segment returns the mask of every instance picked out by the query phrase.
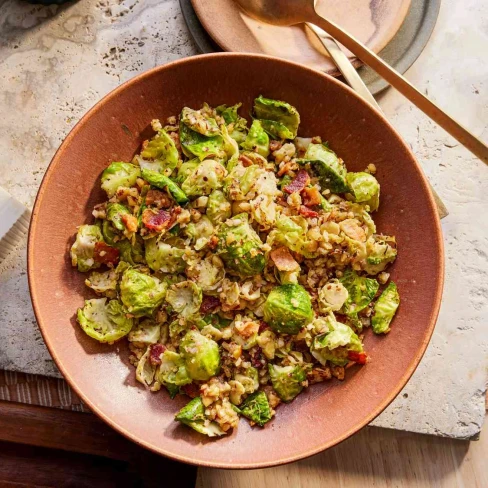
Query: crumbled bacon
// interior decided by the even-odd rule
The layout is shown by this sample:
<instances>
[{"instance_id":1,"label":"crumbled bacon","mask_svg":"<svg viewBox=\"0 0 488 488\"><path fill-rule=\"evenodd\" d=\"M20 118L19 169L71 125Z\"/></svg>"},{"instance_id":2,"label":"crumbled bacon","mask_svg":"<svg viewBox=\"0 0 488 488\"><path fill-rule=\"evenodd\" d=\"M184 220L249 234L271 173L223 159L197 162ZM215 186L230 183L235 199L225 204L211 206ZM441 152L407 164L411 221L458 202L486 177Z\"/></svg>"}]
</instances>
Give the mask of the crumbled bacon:
<instances>
[{"instance_id":1,"label":"crumbled bacon","mask_svg":"<svg viewBox=\"0 0 488 488\"><path fill-rule=\"evenodd\" d=\"M253 161L247 156L242 154L239 156L239 160L243 165L245 167L251 166L253 163Z\"/></svg>"},{"instance_id":2,"label":"crumbled bacon","mask_svg":"<svg viewBox=\"0 0 488 488\"><path fill-rule=\"evenodd\" d=\"M318 189L314 187L310 187L312 188L304 188L303 191L302 196L303 202L305 206L312 206L319 205L321 202L321 197L320 193Z\"/></svg>"},{"instance_id":3,"label":"crumbled bacon","mask_svg":"<svg viewBox=\"0 0 488 488\"><path fill-rule=\"evenodd\" d=\"M94 253L93 259L98 263L110 265L114 265L118 263L119 257L119 250L106 244L106 243L102 241L95 242Z\"/></svg>"},{"instance_id":4,"label":"crumbled bacon","mask_svg":"<svg viewBox=\"0 0 488 488\"><path fill-rule=\"evenodd\" d=\"M283 143L280 141L274 140L270 140L269 147L270 151L273 152L280 149L282 147Z\"/></svg>"},{"instance_id":5,"label":"crumbled bacon","mask_svg":"<svg viewBox=\"0 0 488 488\"><path fill-rule=\"evenodd\" d=\"M286 247L281 247L274 250L269 254L276 267L280 271L294 271L298 269L299 265L293 257L290 252Z\"/></svg>"},{"instance_id":6,"label":"crumbled bacon","mask_svg":"<svg viewBox=\"0 0 488 488\"><path fill-rule=\"evenodd\" d=\"M192 383L191 383L181 387L181 389L185 394L191 398L195 398L199 396L200 394L200 389L199 385Z\"/></svg>"},{"instance_id":7,"label":"crumbled bacon","mask_svg":"<svg viewBox=\"0 0 488 488\"><path fill-rule=\"evenodd\" d=\"M297 192L301 192L310 182L310 177L306 170L300 170L297 174L293 181L291 182L283 188L283 191L290 194Z\"/></svg>"},{"instance_id":8,"label":"crumbled bacon","mask_svg":"<svg viewBox=\"0 0 488 488\"><path fill-rule=\"evenodd\" d=\"M203 295L202 303L200 307L200 312L205 315L213 311L218 307L222 304L221 303L220 300L216 297L207 295Z\"/></svg>"},{"instance_id":9,"label":"crumbled bacon","mask_svg":"<svg viewBox=\"0 0 488 488\"><path fill-rule=\"evenodd\" d=\"M160 210L156 213L148 209L145 209L142 215L142 220L146 228L152 231L161 232L169 227L172 219L171 213L165 210Z\"/></svg>"},{"instance_id":10,"label":"crumbled bacon","mask_svg":"<svg viewBox=\"0 0 488 488\"><path fill-rule=\"evenodd\" d=\"M167 208L171 207L172 203L173 203L170 197L161 191L150 189L147 193L145 201L146 205L154 205L160 208Z\"/></svg>"},{"instance_id":11,"label":"crumbled bacon","mask_svg":"<svg viewBox=\"0 0 488 488\"><path fill-rule=\"evenodd\" d=\"M138 222L136 217L132 215L127 214L123 214L125 215L122 215L121 219L124 225L129 232L136 232L138 228Z\"/></svg>"},{"instance_id":12,"label":"crumbled bacon","mask_svg":"<svg viewBox=\"0 0 488 488\"><path fill-rule=\"evenodd\" d=\"M219 243L219 240L217 236L211 236L209 240L209 241L208 245L210 249L215 250L217 247Z\"/></svg>"},{"instance_id":13,"label":"crumbled bacon","mask_svg":"<svg viewBox=\"0 0 488 488\"><path fill-rule=\"evenodd\" d=\"M365 352L348 351L348 358L349 360L357 363L362 365L366 364L367 360L367 356Z\"/></svg>"},{"instance_id":14,"label":"crumbled bacon","mask_svg":"<svg viewBox=\"0 0 488 488\"><path fill-rule=\"evenodd\" d=\"M150 345L149 359L151 364L155 366L161 364L161 356L167 348L162 344L158 343L154 344Z\"/></svg>"},{"instance_id":15,"label":"crumbled bacon","mask_svg":"<svg viewBox=\"0 0 488 488\"><path fill-rule=\"evenodd\" d=\"M265 321L261 320L259 322L259 328L258 333L261 333L270 328L268 324Z\"/></svg>"},{"instance_id":16,"label":"crumbled bacon","mask_svg":"<svg viewBox=\"0 0 488 488\"><path fill-rule=\"evenodd\" d=\"M299 211L301 215L307 218L309 218L318 217L319 213L315 211L314 211L303 205L302 204Z\"/></svg>"}]
</instances>

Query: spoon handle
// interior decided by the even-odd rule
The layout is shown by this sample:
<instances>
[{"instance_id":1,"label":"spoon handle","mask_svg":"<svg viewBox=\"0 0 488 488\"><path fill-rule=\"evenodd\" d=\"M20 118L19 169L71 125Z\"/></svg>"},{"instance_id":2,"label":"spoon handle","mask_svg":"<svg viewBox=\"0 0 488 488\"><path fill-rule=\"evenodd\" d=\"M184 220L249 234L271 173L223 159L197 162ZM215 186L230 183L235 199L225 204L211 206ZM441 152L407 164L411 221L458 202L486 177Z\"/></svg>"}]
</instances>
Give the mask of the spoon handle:
<instances>
[{"instance_id":1,"label":"spoon handle","mask_svg":"<svg viewBox=\"0 0 488 488\"><path fill-rule=\"evenodd\" d=\"M406 79L379 57L352 36L333 23L314 12L307 21L320 27L348 49L362 61L374 70L441 127L486 164L488 164L488 146L448 115L417 89Z\"/></svg>"}]
</instances>

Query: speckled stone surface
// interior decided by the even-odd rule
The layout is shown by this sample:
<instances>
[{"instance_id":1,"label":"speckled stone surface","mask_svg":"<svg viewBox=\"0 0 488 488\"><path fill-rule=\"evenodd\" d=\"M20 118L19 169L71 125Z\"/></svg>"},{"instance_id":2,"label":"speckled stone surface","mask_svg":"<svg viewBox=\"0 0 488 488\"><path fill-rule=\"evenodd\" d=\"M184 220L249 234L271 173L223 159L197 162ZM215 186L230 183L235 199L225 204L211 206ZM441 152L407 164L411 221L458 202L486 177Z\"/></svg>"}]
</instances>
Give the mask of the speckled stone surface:
<instances>
[{"instance_id":1,"label":"speckled stone surface","mask_svg":"<svg viewBox=\"0 0 488 488\"><path fill-rule=\"evenodd\" d=\"M180 13L177 0L82 0L60 7L33 6L18 0L0 1L0 184L23 203L30 207L49 161L62 140L83 114L107 92L138 73L167 61L197 54ZM488 169L395 92L391 90L381 96L380 103L387 116L411 146L451 214L443 222L446 251L446 282L442 308L432 342L414 377L395 401L372 425L459 438L468 438L478 435L483 421L488 361L488 331L485 318L488 299L488 234L486 224L488 208ZM488 3L483 0L444 0L438 24L426 50L407 74L408 78L483 139L488 141ZM0 267L0 368L50 375L59 375L42 341L31 307L27 284L24 242Z\"/></svg>"}]
</instances>

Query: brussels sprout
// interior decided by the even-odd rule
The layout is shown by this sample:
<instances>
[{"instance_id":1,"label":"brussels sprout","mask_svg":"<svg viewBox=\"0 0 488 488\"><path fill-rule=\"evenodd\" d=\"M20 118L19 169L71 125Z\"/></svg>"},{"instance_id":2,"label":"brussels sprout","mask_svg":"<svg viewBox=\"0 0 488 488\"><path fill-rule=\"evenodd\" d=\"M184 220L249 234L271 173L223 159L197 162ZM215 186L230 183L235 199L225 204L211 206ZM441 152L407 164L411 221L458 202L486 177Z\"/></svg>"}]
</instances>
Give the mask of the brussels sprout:
<instances>
[{"instance_id":1,"label":"brussels sprout","mask_svg":"<svg viewBox=\"0 0 488 488\"><path fill-rule=\"evenodd\" d=\"M151 351L149 346L146 350L141 358L140 358L136 368L136 380L143 384L144 386L149 387L153 383L156 371L156 366L150 361L150 357Z\"/></svg>"},{"instance_id":2,"label":"brussels sprout","mask_svg":"<svg viewBox=\"0 0 488 488\"><path fill-rule=\"evenodd\" d=\"M111 343L120 339L126 335L131 331L133 324L133 319L127 318L121 303L117 300L110 300L107 304L107 298L86 300L83 308L78 309L77 315L77 319L82 328L87 335L96 340L103 343Z\"/></svg>"},{"instance_id":3,"label":"brussels sprout","mask_svg":"<svg viewBox=\"0 0 488 488\"><path fill-rule=\"evenodd\" d=\"M350 191L346 179L347 170L342 160L331 150L323 144L311 144L307 150L304 159L296 162L303 164L309 162L320 178L320 182L323 188L327 188L336 193L344 193Z\"/></svg>"},{"instance_id":4,"label":"brussels sprout","mask_svg":"<svg viewBox=\"0 0 488 488\"><path fill-rule=\"evenodd\" d=\"M224 318L217 314L211 314L204 316L203 319L205 323L214 327L219 330L227 327L233 322L231 321L233 320Z\"/></svg>"},{"instance_id":5,"label":"brussels sprout","mask_svg":"<svg viewBox=\"0 0 488 488\"><path fill-rule=\"evenodd\" d=\"M273 288L267 298L264 307L264 319L275 332L290 334L297 334L303 326L312 321L313 317L313 313L310 296L306 290L301 285L295 284L286 284Z\"/></svg>"},{"instance_id":6,"label":"brussels sprout","mask_svg":"<svg viewBox=\"0 0 488 488\"><path fill-rule=\"evenodd\" d=\"M349 351L362 352L363 348L362 344L359 338L350 327L335 320L334 316L329 316L328 324L331 331L316 336L313 341L311 352L314 357L323 365L328 361L339 366L345 366L349 361L348 357Z\"/></svg>"},{"instance_id":7,"label":"brussels sprout","mask_svg":"<svg viewBox=\"0 0 488 488\"><path fill-rule=\"evenodd\" d=\"M123 273L120 285L120 294L121 300L128 312L136 317L149 316L162 304L165 296L167 287L166 283L162 282L157 278L140 272L134 269L130 268Z\"/></svg>"},{"instance_id":8,"label":"brussels sprout","mask_svg":"<svg viewBox=\"0 0 488 488\"><path fill-rule=\"evenodd\" d=\"M105 295L113 298L116 294L117 282L117 272L113 269L109 269L108 271L102 272L98 272L94 271L90 274L89 278L85 280L85 285L94 290L97 294L105 294Z\"/></svg>"},{"instance_id":9,"label":"brussels sprout","mask_svg":"<svg viewBox=\"0 0 488 488\"><path fill-rule=\"evenodd\" d=\"M165 130L160 130L148 143L141 153L142 160L138 160L141 168L152 170L160 173L164 173L169 176L177 166L179 158L179 154L174 141Z\"/></svg>"},{"instance_id":10,"label":"brussels sprout","mask_svg":"<svg viewBox=\"0 0 488 488\"><path fill-rule=\"evenodd\" d=\"M225 435L225 433L216 422L210 421L205 417L205 408L201 398L197 397L190 401L186 406L181 409L175 417L175 420L179 421L200 433L212 437Z\"/></svg>"},{"instance_id":11,"label":"brussels sprout","mask_svg":"<svg viewBox=\"0 0 488 488\"><path fill-rule=\"evenodd\" d=\"M337 311L341 309L348 298L349 294L344 285L336 280L332 280L324 285L319 291L318 296L318 303L320 312L325 313L332 311Z\"/></svg>"},{"instance_id":12,"label":"brussels sprout","mask_svg":"<svg viewBox=\"0 0 488 488\"><path fill-rule=\"evenodd\" d=\"M213 190L220 189L223 185L223 180L227 173L226 169L219 163L211 159L207 159L200 164L185 180L182 184L182 189L188 197L194 196L209 195Z\"/></svg>"},{"instance_id":13,"label":"brussels sprout","mask_svg":"<svg viewBox=\"0 0 488 488\"><path fill-rule=\"evenodd\" d=\"M189 157L196 156L201 161L209 157L222 158L226 155L223 148L224 142L222 136L218 133L213 136L207 136L203 135L198 132L193 130L181 121L180 124L179 132L182 149L186 156Z\"/></svg>"},{"instance_id":14,"label":"brussels sprout","mask_svg":"<svg viewBox=\"0 0 488 488\"><path fill-rule=\"evenodd\" d=\"M373 331L377 334L390 332L390 324L400 303L400 297L395 282L390 282L378 299L374 307L374 314L372 320L372 325Z\"/></svg>"},{"instance_id":15,"label":"brussels sprout","mask_svg":"<svg viewBox=\"0 0 488 488\"><path fill-rule=\"evenodd\" d=\"M209 196L206 212L207 216L214 225L217 225L231 217L232 213L231 208L231 204L226 198L224 194L221 190L214 190Z\"/></svg>"},{"instance_id":16,"label":"brussels sprout","mask_svg":"<svg viewBox=\"0 0 488 488\"><path fill-rule=\"evenodd\" d=\"M295 107L285 102L269 99L260 96L254 100L254 112L257 119L260 119L264 129L275 139L293 139L296 137L300 120L299 114Z\"/></svg>"},{"instance_id":17,"label":"brussels sprout","mask_svg":"<svg viewBox=\"0 0 488 488\"><path fill-rule=\"evenodd\" d=\"M177 176L176 181L180 184L197 168L200 163L200 161L196 158L185 162L179 167Z\"/></svg>"},{"instance_id":18,"label":"brussels sprout","mask_svg":"<svg viewBox=\"0 0 488 488\"><path fill-rule=\"evenodd\" d=\"M265 258L262 249L262 242L257 234L248 222L248 215L243 213L229 219L219 227L218 235L219 241L218 248L218 252L229 269L242 277L248 277L260 274L264 270L265 264Z\"/></svg>"},{"instance_id":19,"label":"brussels sprout","mask_svg":"<svg viewBox=\"0 0 488 488\"><path fill-rule=\"evenodd\" d=\"M230 107L223 105L216 107L216 112L222 116L230 131L230 135L238 144L244 141L246 137L247 129L247 122L244 118L239 116L237 112L242 104L239 103L235 105Z\"/></svg>"},{"instance_id":20,"label":"brussels sprout","mask_svg":"<svg viewBox=\"0 0 488 488\"><path fill-rule=\"evenodd\" d=\"M161 331L161 326L157 323L150 319L145 319L135 326L131 331L128 336L128 341L144 345L148 345L157 343L160 337Z\"/></svg>"},{"instance_id":21,"label":"brussels sprout","mask_svg":"<svg viewBox=\"0 0 488 488\"><path fill-rule=\"evenodd\" d=\"M202 301L202 291L193 281L184 281L179 283L172 285L166 293L166 300L180 316L185 318L195 314L199 311Z\"/></svg>"},{"instance_id":22,"label":"brussels sprout","mask_svg":"<svg viewBox=\"0 0 488 488\"><path fill-rule=\"evenodd\" d=\"M306 373L299 365L280 366L269 363L268 367L270 378L274 389L283 402L291 402L304 388L303 383L306 379Z\"/></svg>"},{"instance_id":23,"label":"brussels sprout","mask_svg":"<svg viewBox=\"0 0 488 488\"><path fill-rule=\"evenodd\" d=\"M148 265L152 270L167 273L179 273L185 270L186 263L183 258L187 252L185 249L185 245L183 240L176 237L170 237L164 240L159 240L155 237L150 239L146 240L145 247L145 258Z\"/></svg>"},{"instance_id":24,"label":"brussels sprout","mask_svg":"<svg viewBox=\"0 0 488 488\"><path fill-rule=\"evenodd\" d=\"M177 353L166 349L161 357L161 363L156 374L156 379L168 389L172 398L175 396L175 391L178 391L180 386L183 386L192 382L192 381L187 372L182 357Z\"/></svg>"},{"instance_id":25,"label":"brussels sprout","mask_svg":"<svg viewBox=\"0 0 488 488\"><path fill-rule=\"evenodd\" d=\"M107 194L109 198L114 195L119 187L132 187L141 173L140 168L132 164L123 162L113 162L103 171L101 179L101 187Z\"/></svg>"},{"instance_id":26,"label":"brussels sprout","mask_svg":"<svg viewBox=\"0 0 488 488\"><path fill-rule=\"evenodd\" d=\"M132 242L127 239L123 239L116 242L112 245L119 250L120 255L119 257L121 262L125 262L133 265L144 262L144 254L143 240L139 235L135 235Z\"/></svg>"},{"instance_id":27,"label":"brussels sprout","mask_svg":"<svg viewBox=\"0 0 488 488\"><path fill-rule=\"evenodd\" d=\"M107 219L112 222L115 228L122 231L126 228L122 220L122 215L131 215L131 213L127 207L121 204L117 203L109 203L107 206Z\"/></svg>"},{"instance_id":28,"label":"brussels sprout","mask_svg":"<svg viewBox=\"0 0 488 488\"><path fill-rule=\"evenodd\" d=\"M167 189L176 202L182 205L186 204L188 202L188 198L182 189L175 183L169 178L162 174L157 173L154 171L143 169L142 172L142 178L152 185L158 188L163 189L167 188Z\"/></svg>"},{"instance_id":29,"label":"brussels sprout","mask_svg":"<svg viewBox=\"0 0 488 488\"><path fill-rule=\"evenodd\" d=\"M364 271L371 275L375 275L383 271L387 265L395 261L397 256L396 241L394 237L375 235L367 240L366 250L367 254L366 262L363 266Z\"/></svg>"},{"instance_id":30,"label":"brussels sprout","mask_svg":"<svg viewBox=\"0 0 488 488\"><path fill-rule=\"evenodd\" d=\"M94 260L94 256L95 244L100 241L103 241L103 237L99 227L96 225L83 225L78 228L76 239L71 248L70 254L71 256L72 265L78 268L79 271L84 272L88 271L88 270L100 267L100 264Z\"/></svg>"},{"instance_id":31,"label":"brussels sprout","mask_svg":"<svg viewBox=\"0 0 488 488\"><path fill-rule=\"evenodd\" d=\"M376 178L369 173L361 172L356 173L347 173L346 180L355 202L368 204L371 212L377 210L379 206L380 186Z\"/></svg>"},{"instance_id":32,"label":"brussels sprout","mask_svg":"<svg viewBox=\"0 0 488 488\"><path fill-rule=\"evenodd\" d=\"M192 130L204 136L214 136L219 134L219 129L216 121L214 118L210 117L198 110L194 110L185 106L182 110L180 117L180 121Z\"/></svg>"},{"instance_id":33,"label":"brussels sprout","mask_svg":"<svg viewBox=\"0 0 488 488\"><path fill-rule=\"evenodd\" d=\"M272 417L271 409L266 395L264 391L259 391L246 398L239 408L239 412L241 414L260 426L264 426Z\"/></svg>"},{"instance_id":34,"label":"brussels sprout","mask_svg":"<svg viewBox=\"0 0 488 488\"><path fill-rule=\"evenodd\" d=\"M235 380L240 382L244 386L245 392L249 394L255 392L259 387L259 374L257 369L253 367L249 367L251 368L246 369L244 373L237 373L235 376Z\"/></svg>"},{"instance_id":35,"label":"brussels sprout","mask_svg":"<svg viewBox=\"0 0 488 488\"><path fill-rule=\"evenodd\" d=\"M192 239L193 244L194 248L198 251L202 249L206 246L214 232L214 227L212 223L208 217L204 214L197 222L188 224L184 230L185 234Z\"/></svg>"},{"instance_id":36,"label":"brussels sprout","mask_svg":"<svg viewBox=\"0 0 488 488\"><path fill-rule=\"evenodd\" d=\"M103 220L101 230L103 236L103 240L110 246L114 246L116 242L115 237L119 238L119 235L115 229L111 221L109 220Z\"/></svg>"},{"instance_id":37,"label":"brussels sprout","mask_svg":"<svg viewBox=\"0 0 488 488\"><path fill-rule=\"evenodd\" d=\"M340 279L340 283L347 289L348 297L342 307L343 314L351 315L356 314L368 306L375 296L379 287L379 283L374 279L359 276L356 272L348 268L344 273L343 277Z\"/></svg>"},{"instance_id":38,"label":"brussels sprout","mask_svg":"<svg viewBox=\"0 0 488 488\"><path fill-rule=\"evenodd\" d=\"M225 276L225 271L223 262L218 256L211 254L204 259L189 266L186 271L188 278L195 282L204 292L211 292L216 290L221 284Z\"/></svg>"},{"instance_id":39,"label":"brussels sprout","mask_svg":"<svg viewBox=\"0 0 488 488\"><path fill-rule=\"evenodd\" d=\"M266 158L269 154L269 138L268 134L264 131L259 120L254 120L244 142L240 143L242 148L250 151L254 151Z\"/></svg>"},{"instance_id":40,"label":"brussels sprout","mask_svg":"<svg viewBox=\"0 0 488 488\"><path fill-rule=\"evenodd\" d=\"M220 370L220 357L218 344L214 341L204 336L199 332L195 330L190 330L183 338L179 347L179 351L185 363L186 368L190 377L195 380L200 380L205 381L218 374Z\"/></svg>"},{"instance_id":41,"label":"brussels sprout","mask_svg":"<svg viewBox=\"0 0 488 488\"><path fill-rule=\"evenodd\" d=\"M220 128L223 140L223 150L225 154L226 163L228 168L232 168L238 161L240 156L238 143L231 137L226 127L223 123Z\"/></svg>"}]
</instances>

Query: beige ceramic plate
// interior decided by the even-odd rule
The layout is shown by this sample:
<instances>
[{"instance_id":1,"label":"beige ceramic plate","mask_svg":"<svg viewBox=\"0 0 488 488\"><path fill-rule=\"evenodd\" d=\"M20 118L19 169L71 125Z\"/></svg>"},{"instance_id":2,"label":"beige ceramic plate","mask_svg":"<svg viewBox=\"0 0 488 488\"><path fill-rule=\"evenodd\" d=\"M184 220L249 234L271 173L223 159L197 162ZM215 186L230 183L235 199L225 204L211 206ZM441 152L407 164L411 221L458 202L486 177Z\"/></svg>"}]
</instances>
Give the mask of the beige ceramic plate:
<instances>
[{"instance_id":1,"label":"beige ceramic plate","mask_svg":"<svg viewBox=\"0 0 488 488\"><path fill-rule=\"evenodd\" d=\"M231 52L250 52L277 56L321 70L333 75L339 74L323 47L310 30L303 26L280 27L267 24L254 20L242 12L233 0L191 0L196 13L205 29L223 50ZM318 12L336 23L352 34L376 53L386 46L400 28L408 12L410 0L320 0L317 7ZM360 64L348 50L349 57L353 59L355 66Z\"/></svg>"},{"instance_id":2,"label":"beige ceramic plate","mask_svg":"<svg viewBox=\"0 0 488 488\"><path fill-rule=\"evenodd\" d=\"M256 468L291 462L319 452L342 441L375 418L398 394L419 363L432 333L439 308L443 281L443 252L441 231L434 202L425 178L411 151L386 119L344 84L320 72L280 59L254 55L221 53L187 58L154 69L132 79L109 94L85 115L63 142L45 175L34 207L28 246L28 275L34 310L47 347L66 379L91 409L110 425L140 445L181 461L222 468ZM213 106L243 102L242 115L250 114L253 100L259 94L287 101L297 107L301 116L300 135L322 135L345 161L350 171L360 171L374 162L381 188L381 207L375 218L379 232L397 236L400 254L390 271L403 299L390 334L385 337L366 334L365 347L372 360L364 367L351 367L345 382L333 381L312 386L291 403L279 407L277 416L265 428L251 427L244 419L230 435L220 439L209 439L174 421L174 415L189 399L180 395L172 401L166 392L151 393L135 380L134 369L128 362L129 352L124 341L111 346L98 343L84 334L74 317L76 310L91 293L84 283L85 276L70 266L69 251L78 225L94 221L91 214L94 205L107 199L100 187L100 174L111 161L129 161L151 133L149 121L179 113L184 106L199 108L205 101Z\"/></svg>"}]
</instances>

